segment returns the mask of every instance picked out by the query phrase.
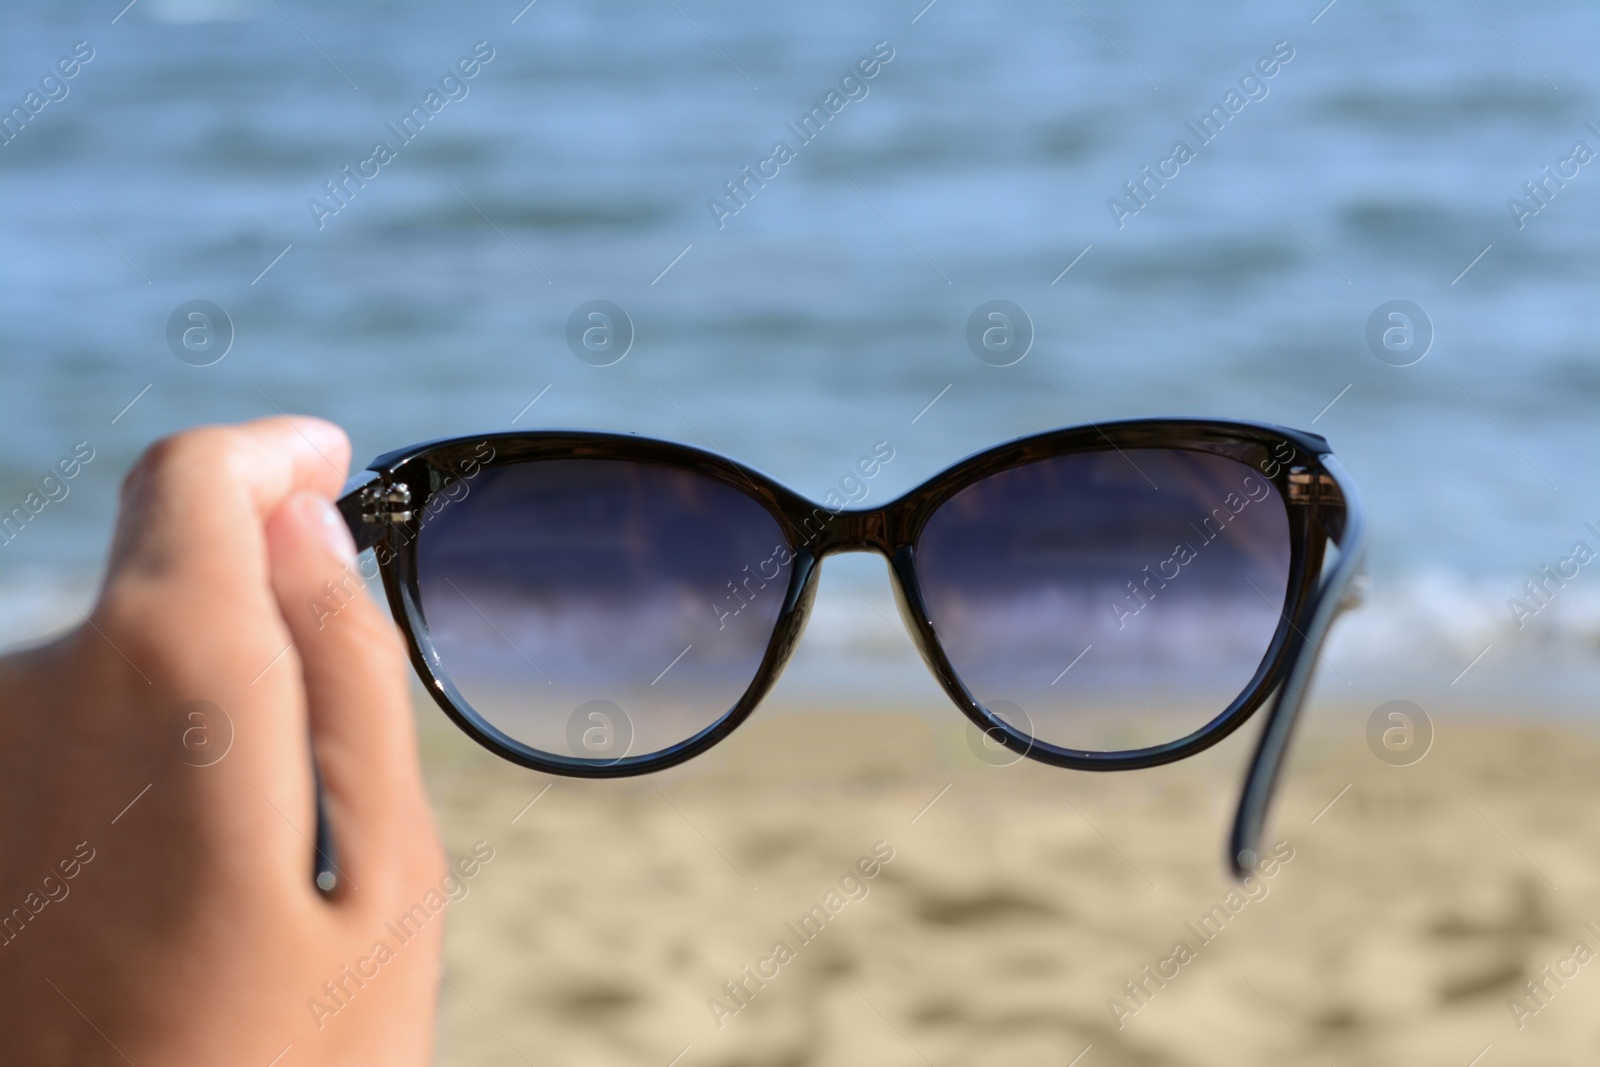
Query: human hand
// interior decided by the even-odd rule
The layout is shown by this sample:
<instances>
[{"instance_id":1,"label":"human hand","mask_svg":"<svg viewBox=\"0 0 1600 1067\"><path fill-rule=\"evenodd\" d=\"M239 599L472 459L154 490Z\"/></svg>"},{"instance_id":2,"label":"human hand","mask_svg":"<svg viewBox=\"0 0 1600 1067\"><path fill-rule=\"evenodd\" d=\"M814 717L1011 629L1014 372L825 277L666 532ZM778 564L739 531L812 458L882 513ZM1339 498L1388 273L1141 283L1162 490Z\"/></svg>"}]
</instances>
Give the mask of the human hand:
<instances>
[{"instance_id":1,"label":"human hand","mask_svg":"<svg viewBox=\"0 0 1600 1067\"><path fill-rule=\"evenodd\" d=\"M404 646L391 621L358 589L330 616L324 582L354 589L354 547L332 504L349 463L349 442L336 426L311 418L276 419L184 432L152 445L127 477L105 585L85 624L48 646L0 659L0 985L8 1063L246 1066L431 1063L444 917L393 925L439 883L446 863L423 789L411 717ZM339 888L325 899L311 881L315 821L311 745L322 775L341 876ZM227 717L193 718L182 706L208 700Z\"/></svg>"}]
</instances>

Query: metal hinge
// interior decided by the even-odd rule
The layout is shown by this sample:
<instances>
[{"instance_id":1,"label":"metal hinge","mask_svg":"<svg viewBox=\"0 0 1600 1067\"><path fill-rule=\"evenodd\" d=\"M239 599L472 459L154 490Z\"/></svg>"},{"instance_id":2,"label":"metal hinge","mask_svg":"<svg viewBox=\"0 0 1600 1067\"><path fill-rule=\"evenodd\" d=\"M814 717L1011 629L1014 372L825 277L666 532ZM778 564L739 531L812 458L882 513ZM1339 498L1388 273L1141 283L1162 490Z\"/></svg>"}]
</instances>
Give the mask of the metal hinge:
<instances>
[{"instance_id":1,"label":"metal hinge","mask_svg":"<svg viewBox=\"0 0 1600 1067\"><path fill-rule=\"evenodd\" d=\"M368 486L361 491L360 500L362 521L366 523L405 522L412 519L410 488L404 484L386 485L380 482Z\"/></svg>"},{"instance_id":2,"label":"metal hinge","mask_svg":"<svg viewBox=\"0 0 1600 1067\"><path fill-rule=\"evenodd\" d=\"M1333 477L1326 473L1315 473L1303 467L1297 467L1290 470L1288 476L1288 503L1313 504L1338 500L1340 495Z\"/></svg>"}]
</instances>

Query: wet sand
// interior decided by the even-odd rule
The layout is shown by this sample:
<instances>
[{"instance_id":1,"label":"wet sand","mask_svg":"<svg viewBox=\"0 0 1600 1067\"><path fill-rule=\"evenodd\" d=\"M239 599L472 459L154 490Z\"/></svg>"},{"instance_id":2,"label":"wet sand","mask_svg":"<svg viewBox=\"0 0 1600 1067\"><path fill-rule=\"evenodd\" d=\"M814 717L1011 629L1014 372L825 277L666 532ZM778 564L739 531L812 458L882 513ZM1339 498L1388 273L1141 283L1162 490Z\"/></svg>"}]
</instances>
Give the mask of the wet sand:
<instances>
[{"instance_id":1,"label":"wet sand","mask_svg":"<svg viewBox=\"0 0 1600 1067\"><path fill-rule=\"evenodd\" d=\"M1600 1060L1600 967L1575 946L1600 951L1600 744L1565 728L1476 722L1443 724L1428 756L1409 768L1381 763L1364 741L1366 712L1318 711L1301 736L1271 827L1280 862L1239 892L1222 871L1222 844L1254 725L1194 761L1149 771L1103 775L981 763L955 714L794 714L767 708L700 761L651 778L599 783L550 778L500 763L422 708L424 752L448 844L458 854L485 839L496 854L451 913L440 1062L455 1065L978 1065L1453 1065L1482 1064L1570 1064Z\"/></svg>"}]
</instances>

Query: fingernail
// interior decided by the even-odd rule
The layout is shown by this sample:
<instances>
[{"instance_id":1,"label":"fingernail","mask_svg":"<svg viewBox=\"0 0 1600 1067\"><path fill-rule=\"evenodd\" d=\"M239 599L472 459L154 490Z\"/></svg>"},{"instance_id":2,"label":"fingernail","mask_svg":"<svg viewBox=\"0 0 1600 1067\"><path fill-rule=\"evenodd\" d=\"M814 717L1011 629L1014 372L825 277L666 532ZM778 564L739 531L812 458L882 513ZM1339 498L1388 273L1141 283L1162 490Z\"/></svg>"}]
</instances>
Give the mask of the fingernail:
<instances>
[{"instance_id":1,"label":"fingernail","mask_svg":"<svg viewBox=\"0 0 1600 1067\"><path fill-rule=\"evenodd\" d=\"M321 498L314 498L319 512L317 526L324 542L331 553L347 566L354 566L357 561L357 551L355 543L342 515L331 502Z\"/></svg>"}]
</instances>

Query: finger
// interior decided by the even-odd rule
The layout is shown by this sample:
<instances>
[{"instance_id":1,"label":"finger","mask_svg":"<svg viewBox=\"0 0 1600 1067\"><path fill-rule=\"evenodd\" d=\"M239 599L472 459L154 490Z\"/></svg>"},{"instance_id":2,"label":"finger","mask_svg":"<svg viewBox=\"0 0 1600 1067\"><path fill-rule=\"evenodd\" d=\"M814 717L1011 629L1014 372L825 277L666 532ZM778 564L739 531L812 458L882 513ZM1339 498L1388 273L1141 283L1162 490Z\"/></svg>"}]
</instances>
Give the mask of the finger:
<instances>
[{"instance_id":1,"label":"finger","mask_svg":"<svg viewBox=\"0 0 1600 1067\"><path fill-rule=\"evenodd\" d=\"M319 418L284 416L231 426L207 426L170 436L150 446L126 478L107 580L108 585L122 578L157 580L226 596L246 587L264 588L265 562L260 532L263 523L291 493L305 489L332 498L343 483L349 463L349 442L340 428Z\"/></svg>"},{"instance_id":2,"label":"finger","mask_svg":"<svg viewBox=\"0 0 1600 1067\"><path fill-rule=\"evenodd\" d=\"M241 811L234 798L262 807L260 792L296 827L303 821L289 802L303 793L282 769L309 775L304 704L299 682L279 678L290 640L269 581L263 522L285 498L299 489L331 495L339 489L349 446L339 428L317 419L274 418L236 426L199 428L164 439L145 452L126 480L110 566L100 599L78 639L99 669L120 673L130 698L108 702L99 711L99 723L137 722L145 735L168 728L177 709L194 700L216 705L237 733L225 766L209 777L223 811Z\"/></svg>"},{"instance_id":3,"label":"finger","mask_svg":"<svg viewBox=\"0 0 1600 1067\"><path fill-rule=\"evenodd\" d=\"M322 775L340 866L349 880L363 889L408 867L408 860L425 859L434 839L420 774L408 689L409 667L397 628L364 591L351 538L336 509L317 494L301 492L292 495L269 520L266 529L273 590L291 637L303 681L313 746Z\"/></svg>"},{"instance_id":4,"label":"finger","mask_svg":"<svg viewBox=\"0 0 1600 1067\"><path fill-rule=\"evenodd\" d=\"M90 624L117 652L129 678L174 701L223 698L223 691L248 684L288 643L270 588L262 527L265 519L290 493L305 488L331 495L337 491L350 451L342 431L321 419L278 417L235 426L208 426L173 435L149 447L127 476L108 571Z\"/></svg>"}]
</instances>

